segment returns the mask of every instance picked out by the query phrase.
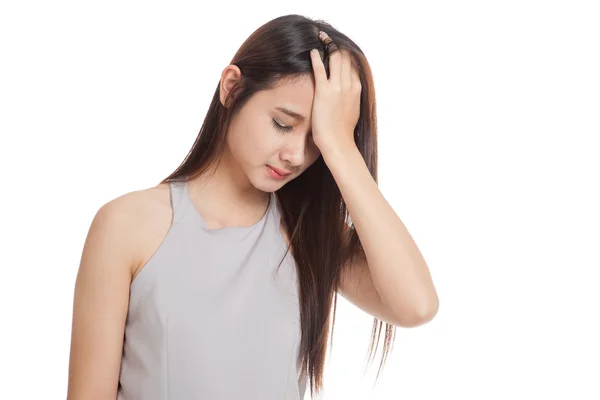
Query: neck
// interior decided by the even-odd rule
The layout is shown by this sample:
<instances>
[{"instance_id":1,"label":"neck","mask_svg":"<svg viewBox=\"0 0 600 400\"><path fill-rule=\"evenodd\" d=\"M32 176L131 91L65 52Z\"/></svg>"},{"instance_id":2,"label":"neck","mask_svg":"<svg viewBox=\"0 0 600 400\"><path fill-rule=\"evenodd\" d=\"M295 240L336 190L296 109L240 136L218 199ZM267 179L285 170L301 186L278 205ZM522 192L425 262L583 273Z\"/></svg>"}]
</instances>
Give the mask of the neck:
<instances>
[{"instance_id":1,"label":"neck","mask_svg":"<svg viewBox=\"0 0 600 400\"><path fill-rule=\"evenodd\" d=\"M219 163L201 176L190 180L188 188L191 196L198 199L206 208L213 210L220 215L227 215L232 210L240 210L242 214L246 215L257 210L264 210L265 206L269 200L268 198L269 194L254 187L245 174L226 149L223 154Z\"/></svg>"}]
</instances>

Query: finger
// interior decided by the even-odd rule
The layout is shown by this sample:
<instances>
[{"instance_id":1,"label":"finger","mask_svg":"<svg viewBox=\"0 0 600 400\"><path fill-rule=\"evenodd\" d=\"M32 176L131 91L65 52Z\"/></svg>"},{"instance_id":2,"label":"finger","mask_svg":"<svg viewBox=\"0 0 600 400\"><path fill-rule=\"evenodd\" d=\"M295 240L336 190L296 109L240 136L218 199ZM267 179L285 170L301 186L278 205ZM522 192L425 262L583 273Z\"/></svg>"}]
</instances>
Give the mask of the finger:
<instances>
[{"instance_id":1,"label":"finger","mask_svg":"<svg viewBox=\"0 0 600 400\"><path fill-rule=\"evenodd\" d=\"M335 83L339 85L341 80L341 56L340 51L337 50L337 47L330 37L324 31L320 31L319 37L323 43L329 51L329 68L330 72L329 81Z\"/></svg>"},{"instance_id":2,"label":"finger","mask_svg":"<svg viewBox=\"0 0 600 400\"><path fill-rule=\"evenodd\" d=\"M337 85L341 85L342 61L341 51L336 51L332 53L330 53L329 59L329 63L330 75L329 80Z\"/></svg>"},{"instance_id":3,"label":"finger","mask_svg":"<svg viewBox=\"0 0 600 400\"><path fill-rule=\"evenodd\" d=\"M312 49L310 52L310 56L314 74L315 79L315 83L327 81L326 71L324 65L322 61L319 53L317 49Z\"/></svg>"},{"instance_id":4,"label":"finger","mask_svg":"<svg viewBox=\"0 0 600 400\"><path fill-rule=\"evenodd\" d=\"M349 51L344 50L342 54L341 71L341 84L342 88L347 89L351 88L352 82L352 72L351 57Z\"/></svg>"}]
</instances>

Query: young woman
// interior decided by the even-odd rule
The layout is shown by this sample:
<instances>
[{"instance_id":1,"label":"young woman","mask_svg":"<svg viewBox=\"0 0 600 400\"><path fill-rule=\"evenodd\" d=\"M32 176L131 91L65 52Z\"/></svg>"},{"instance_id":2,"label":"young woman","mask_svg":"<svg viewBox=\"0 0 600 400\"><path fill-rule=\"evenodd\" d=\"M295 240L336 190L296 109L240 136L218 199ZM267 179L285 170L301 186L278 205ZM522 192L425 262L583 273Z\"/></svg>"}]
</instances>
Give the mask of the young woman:
<instances>
[{"instance_id":1,"label":"young woman","mask_svg":"<svg viewBox=\"0 0 600 400\"><path fill-rule=\"evenodd\" d=\"M396 326L413 327L429 321L437 313L438 299L427 265L404 226L378 189L375 98L370 67L359 46L329 24L290 14L270 21L251 34L224 70L196 141L183 163L157 186L123 195L105 204L96 214L86 240L75 287L68 399L116 398L125 400L178 399L302 399L308 382L312 393L320 392L332 304L334 323L336 293L375 317L370 352L386 323L382 367L393 340Z\"/></svg>"}]
</instances>

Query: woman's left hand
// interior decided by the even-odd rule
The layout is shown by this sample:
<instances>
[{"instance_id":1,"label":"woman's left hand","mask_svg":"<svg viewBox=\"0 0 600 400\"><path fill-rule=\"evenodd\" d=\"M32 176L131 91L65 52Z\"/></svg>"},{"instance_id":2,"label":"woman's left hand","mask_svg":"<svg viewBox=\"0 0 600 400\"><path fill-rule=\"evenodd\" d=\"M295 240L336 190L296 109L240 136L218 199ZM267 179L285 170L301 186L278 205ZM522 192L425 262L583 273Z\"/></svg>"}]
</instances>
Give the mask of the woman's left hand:
<instances>
[{"instance_id":1,"label":"woman's left hand","mask_svg":"<svg viewBox=\"0 0 600 400\"><path fill-rule=\"evenodd\" d=\"M353 66L351 56L348 50L339 50L332 53L329 58L330 76L328 80L324 65L317 50L312 50L310 54L312 62L315 80L315 92L312 110L312 133L314 142L319 148L322 154L332 151L336 151L352 146L356 147L354 140L354 131L360 115L360 107L361 83L357 69ZM325 34L322 38L325 44L332 40Z\"/></svg>"}]
</instances>

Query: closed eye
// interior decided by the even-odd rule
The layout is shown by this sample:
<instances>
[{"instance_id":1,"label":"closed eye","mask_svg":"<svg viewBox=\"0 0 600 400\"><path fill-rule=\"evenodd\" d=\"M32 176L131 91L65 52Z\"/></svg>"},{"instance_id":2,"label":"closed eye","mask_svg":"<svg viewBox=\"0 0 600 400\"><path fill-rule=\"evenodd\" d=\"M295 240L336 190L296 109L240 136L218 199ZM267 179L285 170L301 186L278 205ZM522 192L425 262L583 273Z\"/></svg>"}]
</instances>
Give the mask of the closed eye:
<instances>
[{"instance_id":1,"label":"closed eye","mask_svg":"<svg viewBox=\"0 0 600 400\"><path fill-rule=\"evenodd\" d=\"M292 130L294 128L291 126L283 126L278 123L275 119L272 119L271 122L275 129L282 132L288 132Z\"/></svg>"}]
</instances>

